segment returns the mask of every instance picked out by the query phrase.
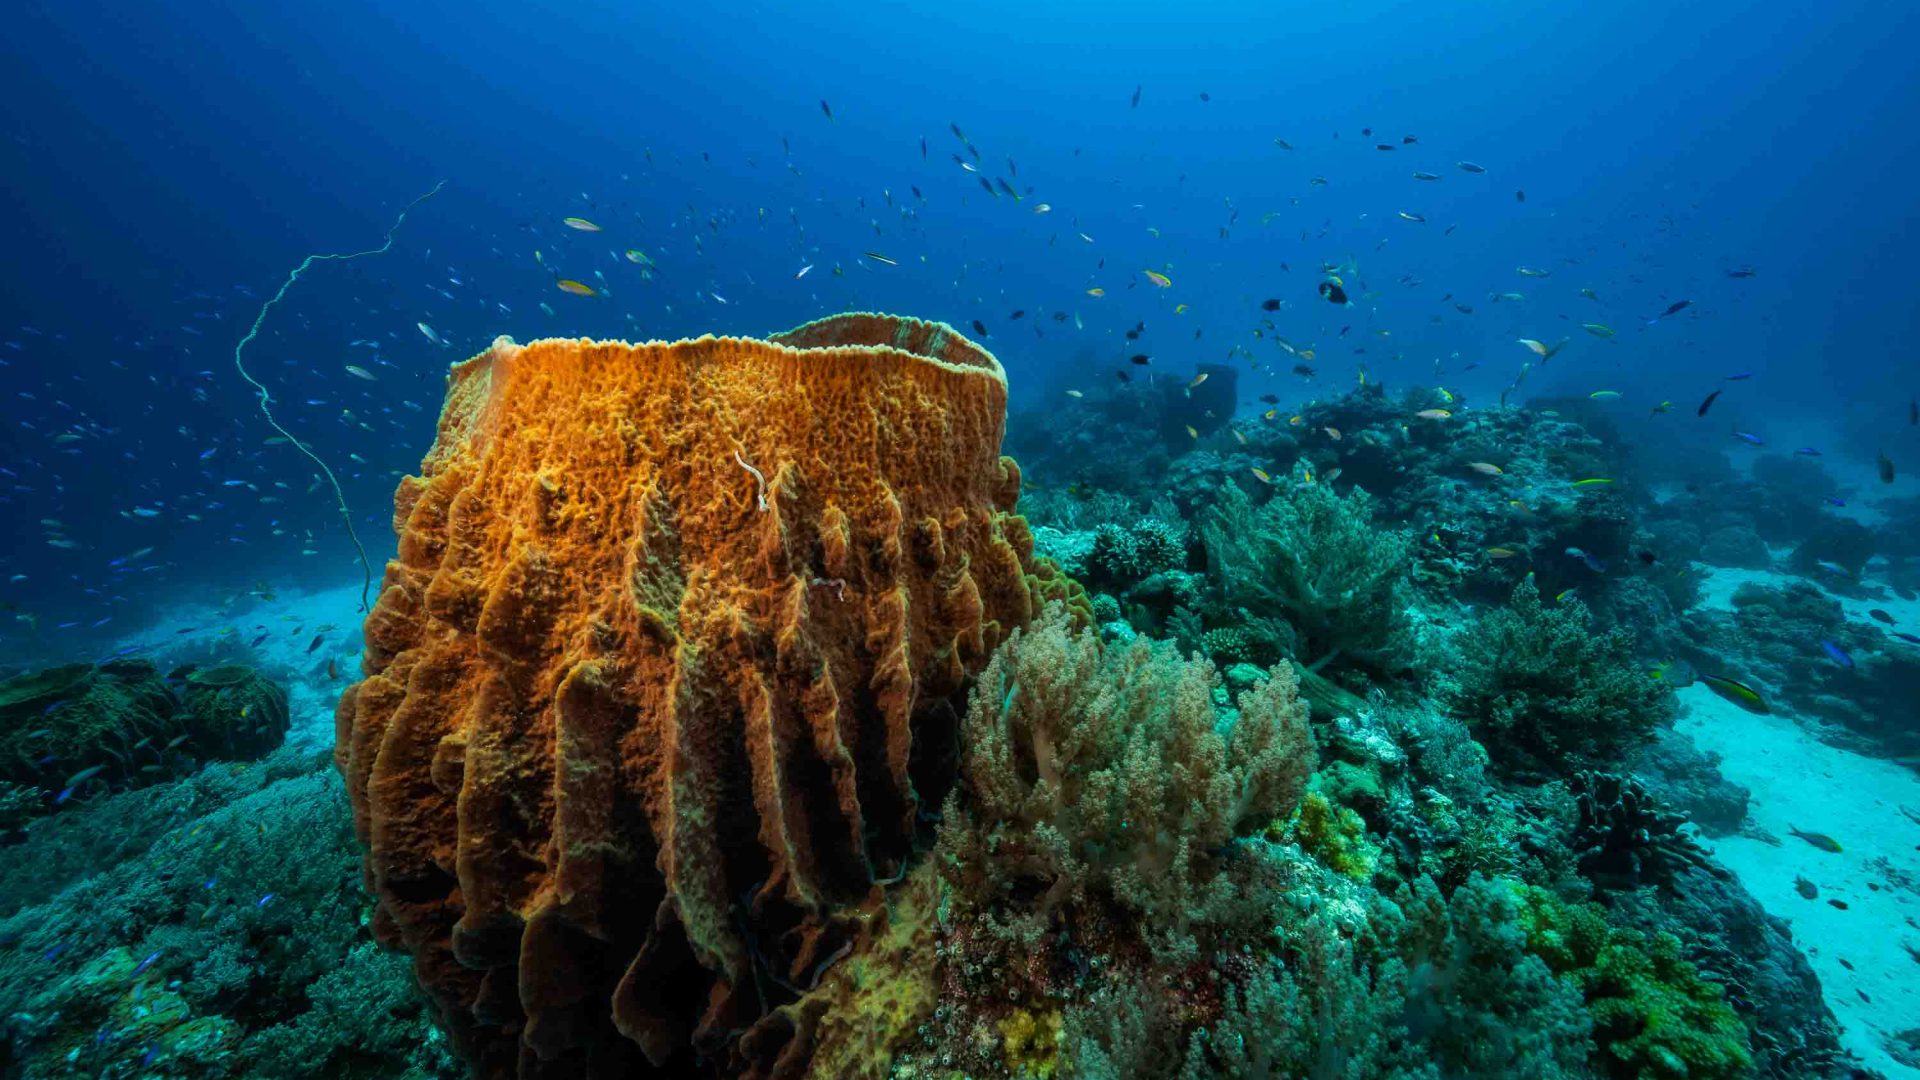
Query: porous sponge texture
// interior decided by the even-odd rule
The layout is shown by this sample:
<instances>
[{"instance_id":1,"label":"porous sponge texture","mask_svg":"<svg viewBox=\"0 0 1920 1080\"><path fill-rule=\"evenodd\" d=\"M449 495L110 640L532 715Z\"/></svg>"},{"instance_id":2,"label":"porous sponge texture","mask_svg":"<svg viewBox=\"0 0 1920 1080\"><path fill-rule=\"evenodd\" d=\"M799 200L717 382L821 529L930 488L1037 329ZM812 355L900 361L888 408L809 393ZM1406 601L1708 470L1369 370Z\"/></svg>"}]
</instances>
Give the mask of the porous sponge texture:
<instances>
[{"instance_id":1,"label":"porous sponge texture","mask_svg":"<svg viewBox=\"0 0 1920 1080\"><path fill-rule=\"evenodd\" d=\"M449 1030L483 1076L612 1075L647 1064L666 1069L693 1044L716 1055L766 1011L766 986L799 983L848 939L840 908L907 858L918 808L952 781L957 696L1007 632L1031 619L1040 596L1060 588L1017 514L1019 469L999 454L1007 398L1004 372L991 354L939 323L853 313L763 340L711 337L667 343L502 340L452 371L436 444L395 495L398 550L366 625L365 679L343 695L335 757L347 780L384 940L408 949Z\"/></svg>"}]
</instances>

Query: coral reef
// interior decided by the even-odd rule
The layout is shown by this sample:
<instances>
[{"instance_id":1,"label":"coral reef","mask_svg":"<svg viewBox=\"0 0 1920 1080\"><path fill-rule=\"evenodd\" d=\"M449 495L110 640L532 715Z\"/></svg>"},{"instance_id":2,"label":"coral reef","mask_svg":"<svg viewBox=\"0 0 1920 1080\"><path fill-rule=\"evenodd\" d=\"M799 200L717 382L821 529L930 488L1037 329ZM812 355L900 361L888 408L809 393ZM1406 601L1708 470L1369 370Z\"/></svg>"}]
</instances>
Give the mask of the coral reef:
<instances>
[{"instance_id":1,"label":"coral reef","mask_svg":"<svg viewBox=\"0 0 1920 1080\"><path fill-rule=\"evenodd\" d=\"M340 779L310 754L251 766L214 768L171 788L197 788L198 819L176 812L149 817L166 787L114 794L57 820L69 831L47 833L37 826L21 853L35 860L61 861L74 827L105 833L127 824L156 820L160 830L147 847L0 922L0 1068L18 1076L223 1076L452 1080L458 1073L408 973L405 958L376 948L364 929L364 897L357 884L358 853Z\"/></svg>"},{"instance_id":2,"label":"coral reef","mask_svg":"<svg viewBox=\"0 0 1920 1080\"><path fill-rule=\"evenodd\" d=\"M96 795L173 780L198 768L205 760L252 760L279 746L289 727L286 692L251 667L231 664L213 670L217 681L199 682L191 669L176 670L163 679L153 664L140 658L121 658L98 664L76 664L26 673L0 683L0 780L8 784L8 818L17 826L45 812L77 805Z\"/></svg>"},{"instance_id":3,"label":"coral reef","mask_svg":"<svg viewBox=\"0 0 1920 1080\"><path fill-rule=\"evenodd\" d=\"M404 946L459 1051L484 1075L609 1076L742 1056L730 1069L771 1069L794 1025L772 1008L851 938L854 903L905 865L917 812L937 806L951 777L957 695L1005 634L1030 619L1042 597L1071 593L1031 551L1026 522L1013 514L1021 473L999 451L1007 387L995 358L943 325L858 313L820 321L767 341L721 338L643 345L505 341L453 370L437 443L395 497L399 550L367 622L366 678L340 700L336 756L352 799L383 942Z\"/></svg>"},{"instance_id":4,"label":"coral reef","mask_svg":"<svg viewBox=\"0 0 1920 1080\"><path fill-rule=\"evenodd\" d=\"M1577 855L1579 872L1600 887L1608 889L1631 888L1649 884L1672 888L1677 877L1689 866L1721 877L1727 873L1711 861L1709 854L1685 831L1686 817L1663 809L1638 780L1615 773L1585 771L1575 774L1569 785L1580 817L1568 844Z\"/></svg>"},{"instance_id":5,"label":"coral reef","mask_svg":"<svg viewBox=\"0 0 1920 1080\"><path fill-rule=\"evenodd\" d=\"M1515 587L1510 606L1488 613L1462 650L1461 665L1447 695L1454 712L1469 721L1495 761L1510 767L1560 773L1583 764L1620 760L1671 719L1675 711L1671 691L1634 663L1634 635L1622 628L1595 634L1586 606L1572 597L1554 605L1545 602L1530 579Z\"/></svg>"}]
</instances>

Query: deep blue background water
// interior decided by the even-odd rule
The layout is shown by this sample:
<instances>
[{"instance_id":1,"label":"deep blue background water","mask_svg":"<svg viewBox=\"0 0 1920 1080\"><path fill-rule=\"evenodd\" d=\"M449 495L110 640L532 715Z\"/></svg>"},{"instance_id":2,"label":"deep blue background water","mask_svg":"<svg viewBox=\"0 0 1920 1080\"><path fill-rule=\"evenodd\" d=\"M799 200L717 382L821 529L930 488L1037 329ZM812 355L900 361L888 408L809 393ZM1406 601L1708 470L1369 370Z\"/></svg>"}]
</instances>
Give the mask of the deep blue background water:
<instances>
[{"instance_id":1,"label":"deep blue background water","mask_svg":"<svg viewBox=\"0 0 1920 1080\"><path fill-rule=\"evenodd\" d=\"M0 41L0 93L8 104L0 168L9 225L0 267L0 507L6 518L6 600L70 635L117 633L153 605L270 583L337 584L360 577L310 465L270 436L232 368L232 349L262 302L305 253L375 247L401 205L446 178L381 258L317 266L274 313L247 357L293 429L339 469L377 561L388 552L391 488L430 442L444 368L499 334L651 337L771 332L838 309L873 308L986 326L1021 402L1054 402L1141 350L1172 378L1241 344L1280 375L1243 381L1243 398L1275 388L1291 401L1352 386L1357 363L1390 385L1436 381L1484 403L1531 357L1514 339L1574 340L1527 384L1534 393L1621 389L1625 416L1670 397L1685 446L1721 453L1730 425L1760 431L1829 425L1845 448L1885 447L1920 468L1906 403L1920 385L1914 354L1920 87L1911 64L1920 18L1911 4L1618 4L1574 13L1528 4L1215 4L1202 16L1166 4L782 4L711 13L699 5L445 3L79 3L17 6ZM1277 332L1319 352L1315 384L1284 374L1292 360L1251 335L1266 297L1286 300ZM1314 296L1320 262L1354 258L1371 297L1340 311ZM953 163L955 121L979 149L981 175L1010 178L1026 200L991 197ZM1757 376L1729 389L1709 423L1693 423L1692 405L1737 370ZM563 275L610 287L597 299L561 294L535 250ZM632 246L658 262L651 282L618 253ZM1644 325L1675 299L1695 301L1680 318ZM565 229L567 214L600 222L599 235ZM1583 320L1615 327L1611 342L1584 335ZM1119 335L1143 319L1138 350Z\"/></svg>"}]
</instances>

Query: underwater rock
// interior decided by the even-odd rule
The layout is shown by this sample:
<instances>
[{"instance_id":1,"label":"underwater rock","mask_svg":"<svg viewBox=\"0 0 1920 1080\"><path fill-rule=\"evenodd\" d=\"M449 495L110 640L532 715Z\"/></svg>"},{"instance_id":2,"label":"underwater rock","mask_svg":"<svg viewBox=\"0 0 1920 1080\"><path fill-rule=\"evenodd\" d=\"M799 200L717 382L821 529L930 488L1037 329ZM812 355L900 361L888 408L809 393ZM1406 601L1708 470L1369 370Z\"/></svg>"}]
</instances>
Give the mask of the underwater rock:
<instances>
[{"instance_id":1,"label":"underwater rock","mask_svg":"<svg viewBox=\"0 0 1920 1080\"><path fill-rule=\"evenodd\" d=\"M1170 454L1178 454L1190 448L1195 440L1219 431L1231 421L1237 408L1237 380L1240 369L1223 365L1201 363L1196 366L1196 378L1205 379L1196 386L1190 381L1167 379L1157 382L1161 403L1158 420L1159 436Z\"/></svg>"},{"instance_id":2,"label":"underwater rock","mask_svg":"<svg viewBox=\"0 0 1920 1080\"><path fill-rule=\"evenodd\" d=\"M1737 832L1747 816L1750 790L1725 778L1719 771L1720 755L1701 751L1689 736L1670 727L1658 730L1636 765L1636 775L1659 800L1681 811L1708 836L1724 836Z\"/></svg>"},{"instance_id":3,"label":"underwater rock","mask_svg":"<svg viewBox=\"0 0 1920 1080\"><path fill-rule=\"evenodd\" d=\"M936 806L952 780L958 694L1004 636L1073 587L1033 557L1025 520L1013 514L1021 473L1000 451L1007 386L994 356L940 323L850 313L765 340L718 338L638 345L552 340L519 346L506 339L452 371L436 444L395 495L399 551L366 624L366 677L340 700L336 760L348 782L383 941L406 948L456 1045L485 1077L677 1075L739 1055L803 1063L806 1027L781 1009L846 945L875 879L902 871L921 809Z\"/></svg>"},{"instance_id":4,"label":"underwater rock","mask_svg":"<svg viewBox=\"0 0 1920 1080\"><path fill-rule=\"evenodd\" d=\"M168 675L168 682L179 687L183 703L181 719L191 738L187 746L200 756L221 760L250 760L263 756L282 743L290 725L287 692L253 668L237 663L202 668L190 666L177 669Z\"/></svg>"},{"instance_id":5,"label":"underwater rock","mask_svg":"<svg viewBox=\"0 0 1920 1080\"><path fill-rule=\"evenodd\" d=\"M1835 515L1822 514L1790 557L1789 564L1796 572L1804 574L1823 574L1830 579L1835 576L1820 564L1825 563L1840 566L1848 577L1857 579L1877 548L1875 531L1857 521Z\"/></svg>"},{"instance_id":6,"label":"underwater rock","mask_svg":"<svg viewBox=\"0 0 1920 1080\"><path fill-rule=\"evenodd\" d=\"M50 804L63 805L96 790L120 790L173 778L173 768L188 752L179 739L191 733L178 716L178 703L149 661L125 658L100 665L78 664L27 673L0 684L0 779L42 791Z\"/></svg>"},{"instance_id":7,"label":"underwater rock","mask_svg":"<svg viewBox=\"0 0 1920 1080\"><path fill-rule=\"evenodd\" d=\"M1700 558L1715 566L1750 569L1768 569L1772 563L1772 556L1766 543L1759 534L1750 527L1742 525L1729 525L1716 529L1707 535L1701 545Z\"/></svg>"}]
</instances>

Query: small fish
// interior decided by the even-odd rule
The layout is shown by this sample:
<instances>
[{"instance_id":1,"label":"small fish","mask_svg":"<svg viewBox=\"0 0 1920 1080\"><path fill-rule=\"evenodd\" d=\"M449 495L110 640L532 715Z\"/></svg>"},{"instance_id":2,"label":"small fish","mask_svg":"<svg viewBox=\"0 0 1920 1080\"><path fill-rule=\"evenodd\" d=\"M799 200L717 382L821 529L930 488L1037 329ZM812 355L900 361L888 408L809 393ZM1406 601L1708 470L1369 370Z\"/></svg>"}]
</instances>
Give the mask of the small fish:
<instances>
[{"instance_id":1,"label":"small fish","mask_svg":"<svg viewBox=\"0 0 1920 1080\"><path fill-rule=\"evenodd\" d=\"M1518 554L1515 550L1503 547L1488 547L1485 552L1489 558L1496 560L1503 560L1513 558Z\"/></svg>"},{"instance_id":2,"label":"small fish","mask_svg":"<svg viewBox=\"0 0 1920 1080\"><path fill-rule=\"evenodd\" d=\"M69 789L76 789L89 780L100 774L106 768L105 764L98 764L82 770L69 777L64 786Z\"/></svg>"},{"instance_id":3,"label":"small fish","mask_svg":"<svg viewBox=\"0 0 1920 1080\"><path fill-rule=\"evenodd\" d=\"M1342 306L1348 304L1348 297L1339 279L1332 279L1320 283L1317 288L1320 295L1331 303Z\"/></svg>"},{"instance_id":4,"label":"small fish","mask_svg":"<svg viewBox=\"0 0 1920 1080\"><path fill-rule=\"evenodd\" d=\"M1610 400L1620 398L1622 393L1612 390L1598 390L1589 394L1590 399L1597 400Z\"/></svg>"},{"instance_id":5,"label":"small fish","mask_svg":"<svg viewBox=\"0 0 1920 1080\"><path fill-rule=\"evenodd\" d=\"M589 220L578 217L565 217L562 222L568 227L579 231L590 232L602 232L601 226Z\"/></svg>"},{"instance_id":6,"label":"small fish","mask_svg":"<svg viewBox=\"0 0 1920 1080\"><path fill-rule=\"evenodd\" d=\"M1523 276L1534 278L1543 278L1551 276L1551 271L1538 269L1524 266L1516 267L1516 272Z\"/></svg>"},{"instance_id":7,"label":"small fish","mask_svg":"<svg viewBox=\"0 0 1920 1080\"><path fill-rule=\"evenodd\" d=\"M1504 470L1498 466L1487 462L1470 462L1468 467L1481 475L1495 476L1503 475Z\"/></svg>"},{"instance_id":8,"label":"small fish","mask_svg":"<svg viewBox=\"0 0 1920 1080\"><path fill-rule=\"evenodd\" d=\"M1136 109L1140 101L1142 90L1141 86L1137 85L1132 95L1130 103L1130 108Z\"/></svg>"},{"instance_id":9,"label":"small fish","mask_svg":"<svg viewBox=\"0 0 1920 1080\"><path fill-rule=\"evenodd\" d=\"M1078 399L1084 397L1084 393L1076 389L1069 389L1065 391L1065 395Z\"/></svg>"},{"instance_id":10,"label":"small fish","mask_svg":"<svg viewBox=\"0 0 1920 1080\"><path fill-rule=\"evenodd\" d=\"M1693 301L1688 299L1674 302L1658 316L1649 321L1649 325L1671 316L1691 306Z\"/></svg>"},{"instance_id":11,"label":"small fish","mask_svg":"<svg viewBox=\"0 0 1920 1080\"><path fill-rule=\"evenodd\" d=\"M1094 287L1086 290L1087 295L1098 298L1105 296L1105 289L1098 287Z\"/></svg>"},{"instance_id":12,"label":"small fish","mask_svg":"<svg viewBox=\"0 0 1920 1080\"><path fill-rule=\"evenodd\" d=\"M1817 898L1818 890L1816 884L1803 877L1797 875L1794 882L1794 889L1802 897L1809 900Z\"/></svg>"},{"instance_id":13,"label":"small fish","mask_svg":"<svg viewBox=\"0 0 1920 1080\"><path fill-rule=\"evenodd\" d=\"M1151 360L1150 356L1146 354L1135 354L1128 359L1130 363L1137 366L1145 366L1150 364Z\"/></svg>"},{"instance_id":14,"label":"small fish","mask_svg":"<svg viewBox=\"0 0 1920 1080\"><path fill-rule=\"evenodd\" d=\"M889 266L896 266L899 264L894 260L881 254L871 251L863 252L863 256L868 259Z\"/></svg>"},{"instance_id":15,"label":"small fish","mask_svg":"<svg viewBox=\"0 0 1920 1080\"><path fill-rule=\"evenodd\" d=\"M1151 270L1144 270L1143 272L1148 279L1156 286L1162 288L1166 288L1170 287L1172 283L1169 277Z\"/></svg>"},{"instance_id":16,"label":"small fish","mask_svg":"<svg viewBox=\"0 0 1920 1080\"><path fill-rule=\"evenodd\" d=\"M158 958L161 954L161 950L156 950L148 955L134 970L133 974L137 976L147 970Z\"/></svg>"},{"instance_id":17,"label":"small fish","mask_svg":"<svg viewBox=\"0 0 1920 1080\"><path fill-rule=\"evenodd\" d=\"M1888 625L1894 625L1895 621L1894 617L1884 610L1876 608L1868 610L1868 614L1870 618Z\"/></svg>"},{"instance_id":18,"label":"small fish","mask_svg":"<svg viewBox=\"0 0 1920 1080\"><path fill-rule=\"evenodd\" d=\"M1754 434L1737 430L1731 433L1733 437L1754 446L1761 446L1765 445L1764 439Z\"/></svg>"},{"instance_id":19,"label":"small fish","mask_svg":"<svg viewBox=\"0 0 1920 1080\"><path fill-rule=\"evenodd\" d=\"M322 644L325 639L325 634L315 635L306 650L306 654L311 655Z\"/></svg>"},{"instance_id":20,"label":"small fish","mask_svg":"<svg viewBox=\"0 0 1920 1080\"><path fill-rule=\"evenodd\" d=\"M358 378L370 381L377 381L376 377L370 371L363 367L350 364L345 366L345 370L350 374Z\"/></svg>"},{"instance_id":21,"label":"small fish","mask_svg":"<svg viewBox=\"0 0 1920 1080\"><path fill-rule=\"evenodd\" d=\"M1721 393L1721 391L1717 389L1708 394L1698 407L1696 411L1697 417L1705 417L1712 406Z\"/></svg>"},{"instance_id":22,"label":"small fish","mask_svg":"<svg viewBox=\"0 0 1920 1080\"><path fill-rule=\"evenodd\" d=\"M598 293L593 287L573 279L556 279L556 285L561 291L578 296L594 296Z\"/></svg>"},{"instance_id":23,"label":"small fish","mask_svg":"<svg viewBox=\"0 0 1920 1080\"><path fill-rule=\"evenodd\" d=\"M624 253L624 257L631 263L644 266L653 266L653 262L641 249L627 249Z\"/></svg>"},{"instance_id":24,"label":"small fish","mask_svg":"<svg viewBox=\"0 0 1920 1080\"><path fill-rule=\"evenodd\" d=\"M1256 467L1252 467L1250 471L1257 479L1266 484L1271 485L1273 481L1270 475L1263 469Z\"/></svg>"},{"instance_id":25,"label":"small fish","mask_svg":"<svg viewBox=\"0 0 1920 1080\"><path fill-rule=\"evenodd\" d=\"M1879 478L1884 483L1890 484L1894 482L1895 474L1894 463L1883 451L1878 454L1877 465Z\"/></svg>"},{"instance_id":26,"label":"small fish","mask_svg":"<svg viewBox=\"0 0 1920 1080\"><path fill-rule=\"evenodd\" d=\"M1683 689L1694 684L1697 676L1691 665L1680 659L1656 664L1650 673L1652 677L1661 681L1676 689Z\"/></svg>"},{"instance_id":27,"label":"small fish","mask_svg":"<svg viewBox=\"0 0 1920 1080\"><path fill-rule=\"evenodd\" d=\"M276 893L270 892L265 894L255 902L256 909L264 908L269 902L276 898Z\"/></svg>"},{"instance_id":28,"label":"small fish","mask_svg":"<svg viewBox=\"0 0 1920 1080\"><path fill-rule=\"evenodd\" d=\"M1747 711L1759 715L1770 715L1770 709L1762 696L1757 691L1735 680L1720 676L1701 674L1700 679L1713 693Z\"/></svg>"},{"instance_id":29,"label":"small fish","mask_svg":"<svg viewBox=\"0 0 1920 1080\"><path fill-rule=\"evenodd\" d=\"M1804 832L1790 825L1789 830L1790 835L1803 840L1816 848L1829 853L1841 853L1843 849L1840 843L1829 835L1817 832Z\"/></svg>"},{"instance_id":30,"label":"small fish","mask_svg":"<svg viewBox=\"0 0 1920 1080\"><path fill-rule=\"evenodd\" d=\"M821 99L819 103L821 110L830 123L837 122L829 104L825 99Z\"/></svg>"},{"instance_id":31,"label":"small fish","mask_svg":"<svg viewBox=\"0 0 1920 1080\"><path fill-rule=\"evenodd\" d=\"M1325 426L1321 429L1334 441L1340 441L1342 438L1342 432L1337 427L1329 426Z\"/></svg>"},{"instance_id":32,"label":"small fish","mask_svg":"<svg viewBox=\"0 0 1920 1080\"><path fill-rule=\"evenodd\" d=\"M1753 277L1756 273L1755 269L1751 267L1740 267L1725 270L1726 277L1740 279Z\"/></svg>"},{"instance_id":33,"label":"small fish","mask_svg":"<svg viewBox=\"0 0 1920 1080\"><path fill-rule=\"evenodd\" d=\"M1194 377L1189 383L1187 387L1189 389L1196 388L1205 382L1209 377L1209 373L1205 372L1201 372Z\"/></svg>"},{"instance_id":34,"label":"small fish","mask_svg":"<svg viewBox=\"0 0 1920 1080\"><path fill-rule=\"evenodd\" d=\"M1615 336L1615 331L1604 324L1596 323L1581 323L1582 328L1592 335L1602 338L1610 338Z\"/></svg>"},{"instance_id":35,"label":"small fish","mask_svg":"<svg viewBox=\"0 0 1920 1080\"><path fill-rule=\"evenodd\" d=\"M1581 562L1589 569L1596 573L1605 573L1606 565L1604 561L1578 547L1569 547L1565 549L1565 554Z\"/></svg>"},{"instance_id":36,"label":"small fish","mask_svg":"<svg viewBox=\"0 0 1920 1080\"><path fill-rule=\"evenodd\" d=\"M1426 223L1427 219L1421 214L1404 211L1399 211L1397 216L1406 221L1417 223Z\"/></svg>"},{"instance_id":37,"label":"small fish","mask_svg":"<svg viewBox=\"0 0 1920 1080\"><path fill-rule=\"evenodd\" d=\"M1436 181L1442 178L1437 174L1417 170L1412 173L1412 177L1417 180L1426 181Z\"/></svg>"},{"instance_id":38,"label":"small fish","mask_svg":"<svg viewBox=\"0 0 1920 1080\"><path fill-rule=\"evenodd\" d=\"M1196 428L1191 425L1186 425L1185 429L1191 438L1196 440L1199 438L1199 434Z\"/></svg>"},{"instance_id":39,"label":"small fish","mask_svg":"<svg viewBox=\"0 0 1920 1080\"><path fill-rule=\"evenodd\" d=\"M1442 420L1450 418L1453 414L1450 410L1436 408L1418 411L1415 415L1418 418L1432 420Z\"/></svg>"},{"instance_id":40,"label":"small fish","mask_svg":"<svg viewBox=\"0 0 1920 1080\"><path fill-rule=\"evenodd\" d=\"M1853 658L1840 646L1831 641L1822 639L1820 643L1822 648L1831 659L1842 667L1848 669L1853 669L1855 665Z\"/></svg>"},{"instance_id":41,"label":"small fish","mask_svg":"<svg viewBox=\"0 0 1920 1080\"><path fill-rule=\"evenodd\" d=\"M1541 358L1543 362L1549 359L1559 351L1566 343L1565 339L1551 346L1534 339L1518 339L1518 343L1522 344Z\"/></svg>"},{"instance_id":42,"label":"small fish","mask_svg":"<svg viewBox=\"0 0 1920 1080\"><path fill-rule=\"evenodd\" d=\"M1572 482L1571 486L1576 487L1586 487L1610 484L1614 482L1611 478L1586 478Z\"/></svg>"},{"instance_id":43,"label":"small fish","mask_svg":"<svg viewBox=\"0 0 1920 1080\"><path fill-rule=\"evenodd\" d=\"M1461 170L1469 173L1478 174L1484 173L1487 171L1485 167L1469 161L1460 161L1455 164Z\"/></svg>"},{"instance_id":44,"label":"small fish","mask_svg":"<svg viewBox=\"0 0 1920 1080\"><path fill-rule=\"evenodd\" d=\"M794 280L799 280L805 277L813 268L813 264L805 264L794 276Z\"/></svg>"},{"instance_id":45,"label":"small fish","mask_svg":"<svg viewBox=\"0 0 1920 1080\"><path fill-rule=\"evenodd\" d=\"M431 326L423 322L417 322L416 325L422 334L431 342L438 345L446 345L444 341L435 331Z\"/></svg>"}]
</instances>

